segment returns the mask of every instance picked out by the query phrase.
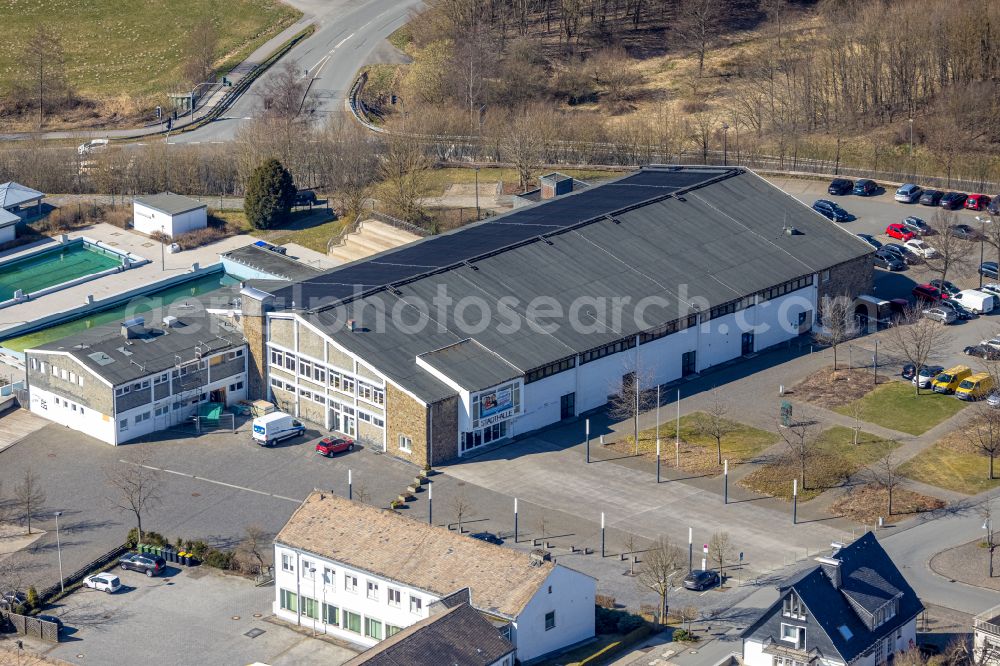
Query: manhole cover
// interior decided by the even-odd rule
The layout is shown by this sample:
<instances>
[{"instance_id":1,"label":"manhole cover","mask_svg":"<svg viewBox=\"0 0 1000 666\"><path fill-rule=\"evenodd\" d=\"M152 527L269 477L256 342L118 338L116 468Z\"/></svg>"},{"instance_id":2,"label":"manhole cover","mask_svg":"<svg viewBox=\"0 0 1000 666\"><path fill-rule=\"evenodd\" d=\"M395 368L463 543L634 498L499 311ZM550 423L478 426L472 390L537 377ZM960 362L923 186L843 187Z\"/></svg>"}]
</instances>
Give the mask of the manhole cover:
<instances>
[{"instance_id":1,"label":"manhole cover","mask_svg":"<svg viewBox=\"0 0 1000 666\"><path fill-rule=\"evenodd\" d=\"M262 614L260 613L254 613L253 616L255 618L261 618L262 616Z\"/></svg>"},{"instance_id":2,"label":"manhole cover","mask_svg":"<svg viewBox=\"0 0 1000 666\"><path fill-rule=\"evenodd\" d=\"M265 633L265 630L258 628L254 628L245 633L244 635L252 639L253 639Z\"/></svg>"},{"instance_id":3,"label":"manhole cover","mask_svg":"<svg viewBox=\"0 0 1000 666\"><path fill-rule=\"evenodd\" d=\"M192 492L191 495L193 497L200 497L201 494L198 492Z\"/></svg>"},{"instance_id":4,"label":"manhole cover","mask_svg":"<svg viewBox=\"0 0 1000 666\"><path fill-rule=\"evenodd\" d=\"M240 616L236 615L235 615L230 618L233 620L240 620L241 618Z\"/></svg>"},{"instance_id":5,"label":"manhole cover","mask_svg":"<svg viewBox=\"0 0 1000 666\"><path fill-rule=\"evenodd\" d=\"M76 655L76 658L80 658L81 659L85 657L85 655L81 653Z\"/></svg>"}]
</instances>

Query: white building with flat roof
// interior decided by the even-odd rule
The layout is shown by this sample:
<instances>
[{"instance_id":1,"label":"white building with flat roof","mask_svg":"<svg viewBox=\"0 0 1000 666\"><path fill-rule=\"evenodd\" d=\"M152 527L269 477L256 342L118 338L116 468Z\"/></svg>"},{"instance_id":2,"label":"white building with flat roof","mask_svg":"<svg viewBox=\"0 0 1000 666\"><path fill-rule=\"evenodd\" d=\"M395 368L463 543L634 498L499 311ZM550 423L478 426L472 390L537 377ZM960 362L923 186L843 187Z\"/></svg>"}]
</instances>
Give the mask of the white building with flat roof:
<instances>
[{"instance_id":1,"label":"white building with flat roof","mask_svg":"<svg viewBox=\"0 0 1000 666\"><path fill-rule=\"evenodd\" d=\"M136 197L133 202L133 226L135 230L148 235L159 232L172 237L207 227L207 205L191 198L168 192L160 194Z\"/></svg>"},{"instance_id":2,"label":"white building with flat roof","mask_svg":"<svg viewBox=\"0 0 1000 666\"><path fill-rule=\"evenodd\" d=\"M461 593L472 607L496 623L509 625L504 636L515 646L517 659L523 663L589 639L595 635L595 579L541 557L479 541L443 528L418 522L392 511L384 510L316 491L298 509L275 539L275 614L284 620L369 647L430 616L430 606Z\"/></svg>"}]
</instances>

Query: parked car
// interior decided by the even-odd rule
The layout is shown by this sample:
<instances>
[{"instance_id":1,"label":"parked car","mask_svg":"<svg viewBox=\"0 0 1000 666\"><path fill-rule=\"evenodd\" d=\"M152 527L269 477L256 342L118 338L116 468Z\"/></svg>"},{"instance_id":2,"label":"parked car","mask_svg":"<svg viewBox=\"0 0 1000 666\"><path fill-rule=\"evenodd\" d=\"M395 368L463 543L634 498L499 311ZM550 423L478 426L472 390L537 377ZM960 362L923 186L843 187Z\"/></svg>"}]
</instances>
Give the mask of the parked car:
<instances>
[{"instance_id":1,"label":"parked car","mask_svg":"<svg viewBox=\"0 0 1000 666\"><path fill-rule=\"evenodd\" d=\"M10 611L19 606L27 602L27 596L22 592L14 590L10 590L0 594L0 609Z\"/></svg>"},{"instance_id":2,"label":"parked car","mask_svg":"<svg viewBox=\"0 0 1000 666\"><path fill-rule=\"evenodd\" d=\"M904 243L904 246L907 251L923 259L930 259L935 258L938 254L937 250L922 240L914 238Z\"/></svg>"},{"instance_id":3,"label":"parked car","mask_svg":"<svg viewBox=\"0 0 1000 666\"><path fill-rule=\"evenodd\" d=\"M849 179L839 178L835 178L831 182L828 188L828 193L832 195L845 195L851 193L854 187L853 181Z\"/></svg>"},{"instance_id":4,"label":"parked car","mask_svg":"<svg viewBox=\"0 0 1000 666\"><path fill-rule=\"evenodd\" d=\"M952 295L951 300L960 304L967 309L980 314L984 314L990 312L995 308L996 300L993 295L980 291L972 289L967 289Z\"/></svg>"},{"instance_id":5,"label":"parked car","mask_svg":"<svg viewBox=\"0 0 1000 666\"><path fill-rule=\"evenodd\" d=\"M964 205L966 209L977 211L985 210L989 206L991 199L989 196L982 194L970 194L966 200Z\"/></svg>"},{"instance_id":6,"label":"parked car","mask_svg":"<svg viewBox=\"0 0 1000 666\"><path fill-rule=\"evenodd\" d=\"M907 249L904 244L892 243L890 242L883 245L881 249L887 252L891 252L908 264L913 257L913 256Z\"/></svg>"},{"instance_id":7,"label":"parked car","mask_svg":"<svg viewBox=\"0 0 1000 666\"><path fill-rule=\"evenodd\" d=\"M86 577L83 581L83 586L93 589L105 592L109 594L116 592L121 589L121 583L118 576L108 573L98 573Z\"/></svg>"},{"instance_id":8,"label":"parked car","mask_svg":"<svg viewBox=\"0 0 1000 666\"><path fill-rule=\"evenodd\" d=\"M501 545L505 542L497 535L490 532L478 532L470 535L472 538L497 545Z\"/></svg>"},{"instance_id":9,"label":"parked car","mask_svg":"<svg viewBox=\"0 0 1000 666\"><path fill-rule=\"evenodd\" d=\"M896 190L894 197L895 201L905 203L916 203L920 198L923 193L923 189L914 184L905 184Z\"/></svg>"},{"instance_id":10,"label":"parked car","mask_svg":"<svg viewBox=\"0 0 1000 666\"><path fill-rule=\"evenodd\" d=\"M929 284L922 284L914 287L911 292L914 297L920 301L925 301L933 303L937 303L948 296Z\"/></svg>"},{"instance_id":11,"label":"parked car","mask_svg":"<svg viewBox=\"0 0 1000 666\"><path fill-rule=\"evenodd\" d=\"M997 408L1000 407L1000 391L994 389L987 395L986 400L987 405L993 408Z\"/></svg>"},{"instance_id":12,"label":"parked car","mask_svg":"<svg viewBox=\"0 0 1000 666\"><path fill-rule=\"evenodd\" d=\"M958 319L953 309L940 306L923 310L922 314L926 318L940 322L944 324L951 324Z\"/></svg>"},{"instance_id":13,"label":"parked car","mask_svg":"<svg viewBox=\"0 0 1000 666\"><path fill-rule=\"evenodd\" d=\"M917 235L921 236L930 235L934 233L933 229L925 222L920 218L913 216L907 216L902 223L903 226Z\"/></svg>"},{"instance_id":14,"label":"parked car","mask_svg":"<svg viewBox=\"0 0 1000 666\"><path fill-rule=\"evenodd\" d=\"M1000 215L1000 194L992 196L987 206L987 211L992 215Z\"/></svg>"},{"instance_id":15,"label":"parked car","mask_svg":"<svg viewBox=\"0 0 1000 666\"><path fill-rule=\"evenodd\" d=\"M981 275L995 279L1000 279L1000 271L998 271L998 266L997 262L992 261L988 261L981 264L978 271Z\"/></svg>"},{"instance_id":16,"label":"parked car","mask_svg":"<svg viewBox=\"0 0 1000 666\"><path fill-rule=\"evenodd\" d=\"M932 366L923 366L918 374L913 377L911 381L920 388L927 388L938 374L945 369L941 366L936 365Z\"/></svg>"},{"instance_id":17,"label":"parked car","mask_svg":"<svg viewBox=\"0 0 1000 666\"><path fill-rule=\"evenodd\" d=\"M953 301L953 297L941 301L936 304L939 307L944 307L953 311L958 319L963 321L977 318L979 314Z\"/></svg>"},{"instance_id":18,"label":"parked car","mask_svg":"<svg viewBox=\"0 0 1000 666\"><path fill-rule=\"evenodd\" d=\"M164 558L147 554L133 553L129 553L119 558L119 565L122 570L131 570L143 573L148 577L152 577L161 573L166 569L166 562Z\"/></svg>"},{"instance_id":19,"label":"parked car","mask_svg":"<svg viewBox=\"0 0 1000 666\"><path fill-rule=\"evenodd\" d=\"M684 579L683 584L685 589L698 591L707 589L720 583L720 579L718 573L710 570L696 570L691 571Z\"/></svg>"},{"instance_id":20,"label":"parked car","mask_svg":"<svg viewBox=\"0 0 1000 666\"><path fill-rule=\"evenodd\" d=\"M939 205L943 208L950 210L962 209L968 197L967 194L959 192L948 192L941 197Z\"/></svg>"},{"instance_id":21,"label":"parked car","mask_svg":"<svg viewBox=\"0 0 1000 666\"><path fill-rule=\"evenodd\" d=\"M852 216L834 202L827 200L819 199L814 202L812 208L817 212L831 220L839 222L845 222L850 220Z\"/></svg>"},{"instance_id":22,"label":"parked car","mask_svg":"<svg viewBox=\"0 0 1000 666\"><path fill-rule=\"evenodd\" d=\"M876 267L892 271L898 271L905 270L907 263L895 253L887 250L883 247L875 252L873 262Z\"/></svg>"},{"instance_id":23,"label":"parked car","mask_svg":"<svg viewBox=\"0 0 1000 666\"><path fill-rule=\"evenodd\" d=\"M972 227L966 224L957 224L948 226L948 231L949 235L962 240L967 240L969 241L978 240L980 236L978 231Z\"/></svg>"},{"instance_id":24,"label":"parked car","mask_svg":"<svg viewBox=\"0 0 1000 666\"><path fill-rule=\"evenodd\" d=\"M976 401L985 398L994 387L994 381L991 375L987 372L980 372L971 375L961 382L955 391L955 397L962 400L971 401Z\"/></svg>"},{"instance_id":25,"label":"parked car","mask_svg":"<svg viewBox=\"0 0 1000 666\"><path fill-rule=\"evenodd\" d=\"M857 236L864 241L877 250L882 247L882 243L869 234L859 233Z\"/></svg>"},{"instance_id":26,"label":"parked car","mask_svg":"<svg viewBox=\"0 0 1000 666\"><path fill-rule=\"evenodd\" d=\"M966 347L963 351L967 354L985 360L1000 360L1000 350L997 346L981 343L977 345Z\"/></svg>"},{"instance_id":27,"label":"parked car","mask_svg":"<svg viewBox=\"0 0 1000 666\"><path fill-rule=\"evenodd\" d=\"M948 369L937 375L931 383L931 387L934 392L948 394L953 393L960 383L972 374L971 369L967 366L959 365Z\"/></svg>"},{"instance_id":28,"label":"parked car","mask_svg":"<svg viewBox=\"0 0 1000 666\"><path fill-rule=\"evenodd\" d=\"M35 618L42 621L55 623L57 627L57 632L61 632L64 628L64 624L62 620L57 616L52 615L48 614L36 614Z\"/></svg>"},{"instance_id":29,"label":"parked car","mask_svg":"<svg viewBox=\"0 0 1000 666\"><path fill-rule=\"evenodd\" d=\"M908 363L903 366L901 373L901 377L906 380L914 380L916 376L916 365Z\"/></svg>"},{"instance_id":30,"label":"parked car","mask_svg":"<svg viewBox=\"0 0 1000 666\"><path fill-rule=\"evenodd\" d=\"M927 283L942 292L943 292L949 296L960 292L961 290L958 286L951 282L946 280L934 279Z\"/></svg>"},{"instance_id":31,"label":"parked car","mask_svg":"<svg viewBox=\"0 0 1000 666\"><path fill-rule=\"evenodd\" d=\"M995 338L986 339L979 342L980 346L982 346L994 349L1000 352L1000 338L994 337Z\"/></svg>"},{"instance_id":32,"label":"parked car","mask_svg":"<svg viewBox=\"0 0 1000 666\"><path fill-rule=\"evenodd\" d=\"M992 295L996 297L995 300L1000 300L1000 285L993 283L989 283L982 285L979 290Z\"/></svg>"},{"instance_id":33,"label":"parked car","mask_svg":"<svg viewBox=\"0 0 1000 666\"><path fill-rule=\"evenodd\" d=\"M908 230L903 224L895 223L887 226L885 233L890 237L905 241L912 239L915 235L912 231Z\"/></svg>"},{"instance_id":34,"label":"parked car","mask_svg":"<svg viewBox=\"0 0 1000 666\"><path fill-rule=\"evenodd\" d=\"M351 438L331 437L323 437L316 445L315 452L326 457L332 457L337 454L348 451L352 451L354 447L354 442Z\"/></svg>"},{"instance_id":35,"label":"parked car","mask_svg":"<svg viewBox=\"0 0 1000 666\"><path fill-rule=\"evenodd\" d=\"M919 202L921 205L930 206L938 206L944 194L943 192L936 190L925 190L920 197Z\"/></svg>"},{"instance_id":36,"label":"parked car","mask_svg":"<svg viewBox=\"0 0 1000 666\"><path fill-rule=\"evenodd\" d=\"M875 195L879 191L879 186L875 181L868 179L860 179L855 182L852 192L854 195L867 196Z\"/></svg>"},{"instance_id":37,"label":"parked car","mask_svg":"<svg viewBox=\"0 0 1000 666\"><path fill-rule=\"evenodd\" d=\"M294 202L294 206L308 206L315 205L317 201L317 197L314 191L310 190L298 190L295 195Z\"/></svg>"}]
</instances>

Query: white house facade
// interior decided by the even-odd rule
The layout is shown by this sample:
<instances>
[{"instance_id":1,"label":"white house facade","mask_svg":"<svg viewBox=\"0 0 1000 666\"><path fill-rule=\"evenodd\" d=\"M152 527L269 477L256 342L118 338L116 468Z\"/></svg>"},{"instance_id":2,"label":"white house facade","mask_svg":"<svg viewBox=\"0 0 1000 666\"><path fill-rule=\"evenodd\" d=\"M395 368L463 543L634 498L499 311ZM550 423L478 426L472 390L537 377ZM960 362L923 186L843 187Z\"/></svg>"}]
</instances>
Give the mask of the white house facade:
<instances>
[{"instance_id":1,"label":"white house facade","mask_svg":"<svg viewBox=\"0 0 1000 666\"><path fill-rule=\"evenodd\" d=\"M207 205L196 200L177 194L167 192L159 194L140 197L136 197L133 202L133 226L135 230L145 234L162 233L172 238L178 235L205 228L207 224Z\"/></svg>"}]
</instances>

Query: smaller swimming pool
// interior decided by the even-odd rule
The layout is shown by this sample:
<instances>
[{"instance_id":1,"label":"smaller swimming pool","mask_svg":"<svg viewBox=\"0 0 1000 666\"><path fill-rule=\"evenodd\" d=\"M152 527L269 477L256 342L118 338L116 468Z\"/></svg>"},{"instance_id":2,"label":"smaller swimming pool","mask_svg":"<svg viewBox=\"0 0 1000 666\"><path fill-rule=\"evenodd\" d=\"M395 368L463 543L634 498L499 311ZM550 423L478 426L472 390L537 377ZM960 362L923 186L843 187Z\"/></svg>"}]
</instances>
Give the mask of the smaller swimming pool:
<instances>
[{"instance_id":1,"label":"smaller swimming pool","mask_svg":"<svg viewBox=\"0 0 1000 666\"><path fill-rule=\"evenodd\" d=\"M76 239L51 247L47 247L33 253L4 262L0 262L0 307L16 303L15 295L19 290L24 298L40 295L147 262L143 258L128 254L86 239Z\"/></svg>"}]
</instances>

